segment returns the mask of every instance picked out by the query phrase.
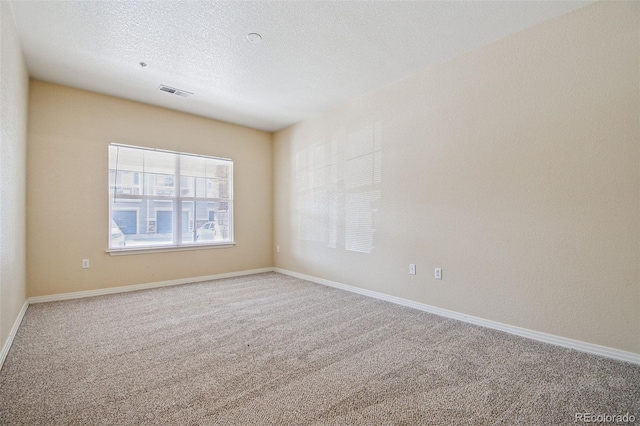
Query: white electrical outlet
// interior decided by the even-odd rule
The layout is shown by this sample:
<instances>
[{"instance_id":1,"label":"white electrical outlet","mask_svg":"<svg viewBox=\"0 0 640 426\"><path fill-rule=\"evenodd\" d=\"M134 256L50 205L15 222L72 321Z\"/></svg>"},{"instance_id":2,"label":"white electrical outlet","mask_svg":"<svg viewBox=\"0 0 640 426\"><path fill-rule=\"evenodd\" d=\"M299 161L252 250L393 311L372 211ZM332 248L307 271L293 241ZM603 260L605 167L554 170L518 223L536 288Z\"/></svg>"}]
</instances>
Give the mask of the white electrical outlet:
<instances>
[{"instance_id":1,"label":"white electrical outlet","mask_svg":"<svg viewBox=\"0 0 640 426\"><path fill-rule=\"evenodd\" d=\"M90 264L89 259L82 259L82 268L85 269L89 268L90 266Z\"/></svg>"},{"instance_id":2,"label":"white electrical outlet","mask_svg":"<svg viewBox=\"0 0 640 426\"><path fill-rule=\"evenodd\" d=\"M434 276L436 280L441 280L442 278L442 269L440 268L436 268L435 267Z\"/></svg>"},{"instance_id":3,"label":"white electrical outlet","mask_svg":"<svg viewBox=\"0 0 640 426\"><path fill-rule=\"evenodd\" d=\"M276 246L276 252L279 253L280 251L280 246L278 246L280 245Z\"/></svg>"},{"instance_id":4,"label":"white electrical outlet","mask_svg":"<svg viewBox=\"0 0 640 426\"><path fill-rule=\"evenodd\" d=\"M409 274L412 275L416 275L416 265L414 264L410 264L409 267Z\"/></svg>"}]
</instances>

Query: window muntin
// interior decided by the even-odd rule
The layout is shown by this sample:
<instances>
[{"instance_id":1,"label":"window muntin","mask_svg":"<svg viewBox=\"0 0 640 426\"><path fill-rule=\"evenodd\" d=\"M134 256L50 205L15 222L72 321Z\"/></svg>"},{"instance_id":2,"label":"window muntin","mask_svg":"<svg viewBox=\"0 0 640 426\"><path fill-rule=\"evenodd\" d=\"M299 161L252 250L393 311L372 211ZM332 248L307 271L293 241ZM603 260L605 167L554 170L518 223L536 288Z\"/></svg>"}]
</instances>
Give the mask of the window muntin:
<instances>
[{"instance_id":1,"label":"window muntin","mask_svg":"<svg viewBox=\"0 0 640 426\"><path fill-rule=\"evenodd\" d=\"M233 191L233 160L227 159L115 144L109 144L109 251L115 251L192 246L225 245L233 243Z\"/></svg>"}]
</instances>

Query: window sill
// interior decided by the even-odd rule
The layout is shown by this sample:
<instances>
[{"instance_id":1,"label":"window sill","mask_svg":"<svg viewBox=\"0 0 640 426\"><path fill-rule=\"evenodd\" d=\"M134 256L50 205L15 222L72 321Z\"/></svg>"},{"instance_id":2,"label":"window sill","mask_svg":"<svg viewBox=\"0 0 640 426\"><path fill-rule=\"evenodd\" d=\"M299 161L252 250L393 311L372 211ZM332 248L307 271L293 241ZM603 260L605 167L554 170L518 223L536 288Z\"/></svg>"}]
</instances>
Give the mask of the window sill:
<instances>
[{"instance_id":1,"label":"window sill","mask_svg":"<svg viewBox=\"0 0 640 426\"><path fill-rule=\"evenodd\" d=\"M137 247L133 248L111 249L105 251L112 256L143 254L169 252L200 250L209 249L230 248L235 246L236 242L228 242L230 243L210 244L204 245L200 244L196 245L169 246L155 247Z\"/></svg>"}]
</instances>

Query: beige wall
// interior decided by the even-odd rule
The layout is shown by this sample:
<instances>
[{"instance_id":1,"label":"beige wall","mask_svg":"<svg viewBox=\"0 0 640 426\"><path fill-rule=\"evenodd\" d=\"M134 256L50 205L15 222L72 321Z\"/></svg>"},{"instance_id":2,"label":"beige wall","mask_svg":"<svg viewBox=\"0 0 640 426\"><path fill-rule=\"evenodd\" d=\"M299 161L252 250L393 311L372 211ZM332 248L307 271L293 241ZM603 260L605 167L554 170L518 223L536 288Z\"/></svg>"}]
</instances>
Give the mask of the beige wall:
<instances>
[{"instance_id":1,"label":"beige wall","mask_svg":"<svg viewBox=\"0 0 640 426\"><path fill-rule=\"evenodd\" d=\"M275 266L503 323L640 354L640 150L639 41L640 3L600 2L525 31L457 59L425 71L317 117L276 133L274 141L275 203L274 243L282 250L275 254ZM433 280L434 267L443 267L443 280ZM408 275L408 263L417 263L417 276Z\"/></svg>"},{"instance_id":2,"label":"beige wall","mask_svg":"<svg viewBox=\"0 0 640 426\"><path fill-rule=\"evenodd\" d=\"M267 267L273 265L272 248L273 195L272 186L272 135L268 133L155 107L39 81L32 81L30 87L28 141L28 295L35 296L195 277ZM106 254L108 229L108 142L113 142L231 158L234 162L234 216L236 247L225 248L119 256ZM81 269L82 258L90 259L90 269Z\"/></svg>"},{"instance_id":3,"label":"beige wall","mask_svg":"<svg viewBox=\"0 0 640 426\"><path fill-rule=\"evenodd\" d=\"M0 348L4 347L11 330L26 299L26 143L28 78L18 41L10 4L6 2L0 2L0 37L1 41L0 60L0 139L1 144L0 155Z\"/></svg>"}]
</instances>

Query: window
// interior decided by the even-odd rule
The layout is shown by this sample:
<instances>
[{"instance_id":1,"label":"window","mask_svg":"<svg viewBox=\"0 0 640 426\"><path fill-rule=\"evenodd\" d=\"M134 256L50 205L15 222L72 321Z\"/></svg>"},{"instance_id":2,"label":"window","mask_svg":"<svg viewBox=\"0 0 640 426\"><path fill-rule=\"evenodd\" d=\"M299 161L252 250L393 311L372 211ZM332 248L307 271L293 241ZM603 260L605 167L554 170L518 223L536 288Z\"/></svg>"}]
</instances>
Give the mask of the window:
<instances>
[{"instance_id":1,"label":"window","mask_svg":"<svg viewBox=\"0 0 640 426\"><path fill-rule=\"evenodd\" d=\"M198 155L143 148L117 144L109 144L109 251L119 251L192 246L233 245L233 198L232 194L233 170L233 160Z\"/></svg>"}]
</instances>

